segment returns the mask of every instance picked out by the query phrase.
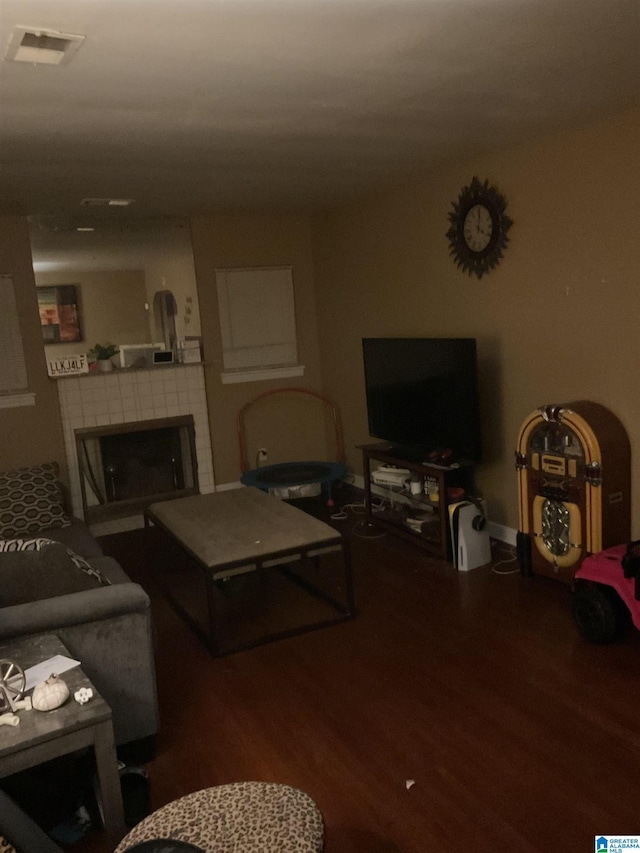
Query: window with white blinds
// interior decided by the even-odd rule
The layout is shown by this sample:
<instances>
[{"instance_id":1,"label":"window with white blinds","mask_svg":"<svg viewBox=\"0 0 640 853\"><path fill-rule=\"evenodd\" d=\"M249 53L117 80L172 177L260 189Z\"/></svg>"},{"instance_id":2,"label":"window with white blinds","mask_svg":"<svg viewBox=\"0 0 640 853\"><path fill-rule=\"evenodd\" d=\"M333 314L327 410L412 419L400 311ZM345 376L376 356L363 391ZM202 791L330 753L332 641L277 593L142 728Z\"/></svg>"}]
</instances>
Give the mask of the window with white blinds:
<instances>
[{"instance_id":1,"label":"window with white blinds","mask_svg":"<svg viewBox=\"0 0 640 853\"><path fill-rule=\"evenodd\" d=\"M33 405L35 401L34 395L28 393L27 373L16 302L13 278L9 275L0 274L0 408L28 405Z\"/></svg>"},{"instance_id":2,"label":"window with white blinds","mask_svg":"<svg viewBox=\"0 0 640 853\"><path fill-rule=\"evenodd\" d=\"M298 352L292 267L270 267L216 270L216 275L224 369L223 382L246 381L265 378L301 375L305 369L298 364Z\"/></svg>"}]
</instances>

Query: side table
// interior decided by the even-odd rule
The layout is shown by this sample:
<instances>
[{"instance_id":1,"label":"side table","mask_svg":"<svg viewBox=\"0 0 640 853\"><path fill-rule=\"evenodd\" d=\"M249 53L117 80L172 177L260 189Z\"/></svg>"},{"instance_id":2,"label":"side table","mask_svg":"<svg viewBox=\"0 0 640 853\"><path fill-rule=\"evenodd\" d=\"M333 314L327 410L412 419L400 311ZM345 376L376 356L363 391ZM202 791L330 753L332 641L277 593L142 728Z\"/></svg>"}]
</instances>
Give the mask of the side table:
<instances>
[{"instance_id":1,"label":"side table","mask_svg":"<svg viewBox=\"0 0 640 853\"><path fill-rule=\"evenodd\" d=\"M51 711L17 711L21 723L17 726L0 726L0 779L55 758L90 746L94 748L103 822L111 841L118 841L125 833L124 813L110 707L97 692L81 668L77 666L61 675L70 689L71 695L61 707ZM55 635L36 635L20 638L0 645L0 659L7 659L19 664L25 670L56 655L72 656ZM82 687L93 689L93 698L82 706L74 700L73 694Z\"/></svg>"}]
</instances>

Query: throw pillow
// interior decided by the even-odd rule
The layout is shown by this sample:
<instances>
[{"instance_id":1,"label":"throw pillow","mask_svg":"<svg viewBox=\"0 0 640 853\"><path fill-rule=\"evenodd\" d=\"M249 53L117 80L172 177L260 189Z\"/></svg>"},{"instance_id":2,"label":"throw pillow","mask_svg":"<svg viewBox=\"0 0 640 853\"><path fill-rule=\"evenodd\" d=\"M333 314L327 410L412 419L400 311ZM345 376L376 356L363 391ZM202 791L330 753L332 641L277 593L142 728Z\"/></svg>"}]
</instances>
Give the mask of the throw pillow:
<instances>
[{"instance_id":1,"label":"throw pillow","mask_svg":"<svg viewBox=\"0 0 640 853\"><path fill-rule=\"evenodd\" d=\"M5 553L21 551L30 551L34 550L39 551L48 546L60 546L65 550L69 558L77 568L84 572L98 581L102 585L111 585L111 581L106 577L102 573L99 569L93 566L84 558L77 554L70 548L56 540L38 537L31 539L10 539L4 540L0 539L0 554Z\"/></svg>"},{"instance_id":2,"label":"throw pillow","mask_svg":"<svg viewBox=\"0 0 640 853\"><path fill-rule=\"evenodd\" d=\"M47 538L33 538L29 539L0 539L0 553L4 553L21 551L40 550L44 546L54 542L55 541Z\"/></svg>"},{"instance_id":3,"label":"throw pillow","mask_svg":"<svg viewBox=\"0 0 640 853\"><path fill-rule=\"evenodd\" d=\"M0 537L8 538L36 532L43 528L57 528L70 525L70 520L64 509L63 495L59 479L59 465L53 462L27 468L22 468L0 473Z\"/></svg>"},{"instance_id":4,"label":"throw pillow","mask_svg":"<svg viewBox=\"0 0 640 853\"><path fill-rule=\"evenodd\" d=\"M84 559L62 544L52 540L40 539L30 540L8 540L0 541L0 607L22 604L96 588L110 584L110 581Z\"/></svg>"}]
</instances>

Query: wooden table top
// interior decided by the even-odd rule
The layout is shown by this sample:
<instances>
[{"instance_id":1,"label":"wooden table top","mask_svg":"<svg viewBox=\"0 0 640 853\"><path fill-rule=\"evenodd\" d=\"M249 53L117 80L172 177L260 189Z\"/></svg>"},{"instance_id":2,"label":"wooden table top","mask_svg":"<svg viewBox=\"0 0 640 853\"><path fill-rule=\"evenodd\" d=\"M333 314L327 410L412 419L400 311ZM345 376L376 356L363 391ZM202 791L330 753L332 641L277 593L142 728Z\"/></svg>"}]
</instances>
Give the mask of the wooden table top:
<instances>
[{"instance_id":1,"label":"wooden table top","mask_svg":"<svg viewBox=\"0 0 640 853\"><path fill-rule=\"evenodd\" d=\"M148 508L147 516L164 528L203 564L211 569L259 560L274 554L342 541L340 534L332 527L282 500L251 487L243 488L155 503Z\"/></svg>"}]
</instances>

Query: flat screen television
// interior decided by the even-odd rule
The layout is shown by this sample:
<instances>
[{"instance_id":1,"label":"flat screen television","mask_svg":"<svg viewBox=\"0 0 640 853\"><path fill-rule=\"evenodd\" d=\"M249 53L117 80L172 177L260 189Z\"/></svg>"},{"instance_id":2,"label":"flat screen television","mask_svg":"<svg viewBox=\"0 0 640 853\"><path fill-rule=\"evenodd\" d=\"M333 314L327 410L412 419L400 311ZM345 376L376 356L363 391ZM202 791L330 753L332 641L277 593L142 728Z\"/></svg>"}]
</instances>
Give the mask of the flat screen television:
<instances>
[{"instance_id":1,"label":"flat screen television","mask_svg":"<svg viewBox=\"0 0 640 853\"><path fill-rule=\"evenodd\" d=\"M390 443L399 456L415 461L428 461L430 452L452 450L451 462L478 462L481 458L481 434L477 372L476 340L472 338L363 338L363 351L366 394L370 435Z\"/></svg>"}]
</instances>

